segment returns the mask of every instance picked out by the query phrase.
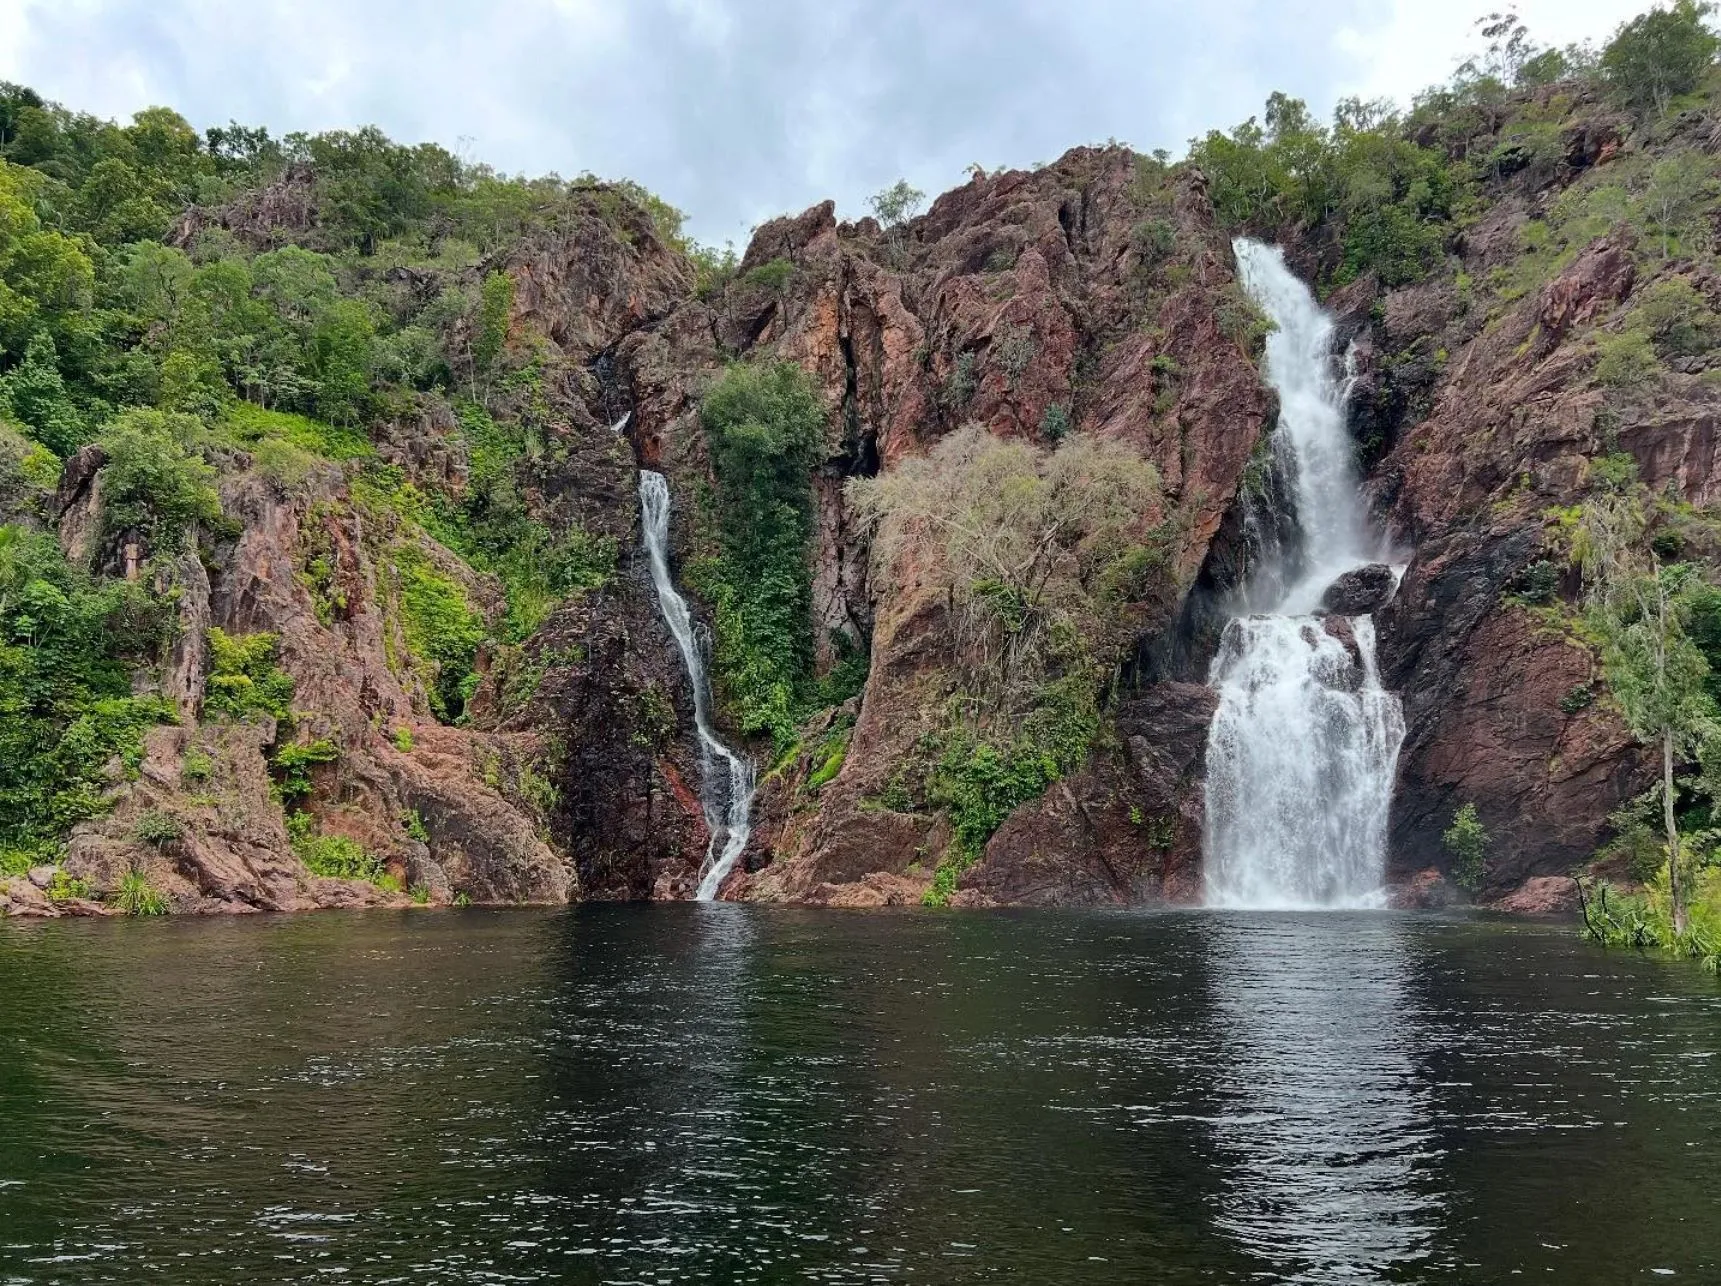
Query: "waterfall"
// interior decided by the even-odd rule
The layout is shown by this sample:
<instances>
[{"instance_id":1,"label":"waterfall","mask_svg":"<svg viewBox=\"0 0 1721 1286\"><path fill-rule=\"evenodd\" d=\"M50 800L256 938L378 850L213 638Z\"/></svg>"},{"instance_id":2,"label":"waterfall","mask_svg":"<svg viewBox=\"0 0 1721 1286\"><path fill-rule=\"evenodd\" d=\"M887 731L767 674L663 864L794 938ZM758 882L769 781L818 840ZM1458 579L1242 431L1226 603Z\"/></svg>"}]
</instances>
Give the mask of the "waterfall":
<instances>
[{"instance_id":1,"label":"waterfall","mask_svg":"<svg viewBox=\"0 0 1721 1286\"><path fill-rule=\"evenodd\" d=\"M754 764L730 750L714 733L710 720L711 695L701 650L688 605L673 584L668 565L670 495L667 480L659 473L641 469L639 482L643 535L661 614L680 650L692 687L696 728L701 756L703 812L710 836L696 894L697 901L712 900L742 854L750 834L750 808L755 785Z\"/></svg>"},{"instance_id":2,"label":"waterfall","mask_svg":"<svg viewBox=\"0 0 1721 1286\"><path fill-rule=\"evenodd\" d=\"M1379 904L1391 796L1404 727L1400 701L1380 685L1372 619L1316 616L1325 589L1344 572L1384 559L1386 544L1367 520L1344 413L1346 387L1333 368L1333 322L1286 264L1280 249L1241 239L1234 243L1242 286L1276 325L1266 343L1266 376L1281 400L1272 446L1275 472L1289 483L1295 526L1242 591L1245 613L1227 623L1208 681L1220 696L1207 747L1206 898L1209 905L1265 908L1365 906Z\"/></svg>"}]
</instances>

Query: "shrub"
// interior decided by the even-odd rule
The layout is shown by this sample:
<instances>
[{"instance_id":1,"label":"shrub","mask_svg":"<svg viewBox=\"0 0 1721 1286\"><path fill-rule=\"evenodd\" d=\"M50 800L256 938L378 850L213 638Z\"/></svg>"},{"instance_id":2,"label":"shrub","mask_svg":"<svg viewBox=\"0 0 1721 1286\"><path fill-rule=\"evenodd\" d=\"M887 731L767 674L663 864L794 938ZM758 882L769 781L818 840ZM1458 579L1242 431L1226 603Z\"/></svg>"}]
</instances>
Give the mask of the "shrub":
<instances>
[{"instance_id":1,"label":"shrub","mask_svg":"<svg viewBox=\"0 0 1721 1286\"><path fill-rule=\"evenodd\" d=\"M415 809L408 809L402 816L402 824L410 838L423 843L429 843L431 836L419 810Z\"/></svg>"},{"instance_id":2,"label":"shrub","mask_svg":"<svg viewBox=\"0 0 1721 1286\"><path fill-rule=\"evenodd\" d=\"M1008 326L1001 328L992 340L992 355L995 362L1006 375L1013 386L1025 372L1036 354L1037 347L1031 330L1025 327Z\"/></svg>"},{"instance_id":3,"label":"shrub","mask_svg":"<svg viewBox=\"0 0 1721 1286\"><path fill-rule=\"evenodd\" d=\"M73 900L87 900L93 896L93 890L87 881L79 877L75 877L62 869L57 869L53 874L46 892L51 901L58 902Z\"/></svg>"},{"instance_id":4,"label":"shrub","mask_svg":"<svg viewBox=\"0 0 1721 1286\"><path fill-rule=\"evenodd\" d=\"M1176 228L1170 221L1164 218L1149 218L1136 223L1131 231L1131 246L1143 267L1153 267L1169 257L1176 245Z\"/></svg>"},{"instance_id":5,"label":"shrub","mask_svg":"<svg viewBox=\"0 0 1721 1286\"><path fill-rule=\"evenodd\" d=\"M216 715L242 719L254 713L283 720L288 717L295 686L292 677L276 667L277 635L265 632L242 636L231 636L217 626L207 632L210 651L210 671L206 683L205 710Z\"/></svg>"},{"instance_id":6,"label":"shrub","mask_svg":"<svg viewBox=\"0 0 1721 1286\"><path fill-rule=\"evenodd\" d=\"M1049 453L1027 443L994 438L975 425L942 438L927 457L911 458L875 478L851 480L847 493L858 517L879 527L872 549L882 576L911 544L937 559L924 571L949 594L969 690L1006 702L1038 690L1053 670L1090 646L1103 653L1133 634L1132 604L1115 599L1107 589L1128 587L1150 596L1157 588L1119 574L1121 563L1140 572L1147 567L1135 554L1154 539L1147 517L1161 507L1158 475L1151 464L1121 445L1073 437Z\"/></svg>"},{"instance_id":7,"label":"shrub","mask_svg":"<svg viewBox=\"0 0 1721 1286\"><path fill-rule=\"evenodd\" d=\"M795 266L789 259L778 257L751 269L741 276L739 284L778 294L782 293L793 279L796 271Z\"/></svg>"},{"instance_id":8,"label":"shrub","mask_svg":"<svg viewBox=\"0 0 1721 1286\"><path fill-rule=\"evenodd\" d=\"M1657 283L1646 292L1632 319L1647 331L1657 353L1666 356L1683 356L1704 353L1716 344L1721 321L1701 294L1685 278L1671 278Z\"/></svg>"},{"instance_id":9,"label":"shrub","mask_svg":"<svg viewBox=\"0 0 1721 1286\"><path fill-rule=\"evenodd\" d=\"M276 776L274 791L279 799L288 801L310 794L312 789L310 770L315 765L335 762L340 756L337 748L329 739L318 739L308 742L292 742L278 748L273 756L272 767Z\"/></svg>"},{"instance_id":10,"label":"shrub","mask_svg":"<svg viewBox=\"0 0 1721 1286\"><path fill-rule=\"evenodd\" d=\"M1452 860L1452 871L1456 883L1466 891L1474 892L1482 886L1490 838L1473 803L1466 802L1456 811L1451 826L1442 834L1442 843Z\"/></svg>"},{"instance_id":11,"label":"shrub","mask_svg":"<svg viewBox=\"0 0 1721 1286\"><path fill-rule=\"evenodd\" d=\"M213 757L203 750L193 748L187 750L182 760L181 771L182 778L193 781L207 780L213 773L214 767Z\"/></svg>"},{"instance_id":12,"label":"shrub","mask_svg":"<svg viewBox=\"0 0 1721 1286\"><path fill-rule=\"evenodd\" d=\"M978 358L974 352L961 352L955 359L941 392L943 404L950 410L958 410L967 404L974 394L978 386Z\"/></svg>"},{"instance_id":13,"label":"shrub","mask_svg":"<svg viewBox=\"0 0 1721 1286\"><path fill-rule=\"evenodd\" d=\"M1061 403L1051 403L1046 409L1040 425L1040 431L1048 440L1054 443L1062 441L1070 431L1071 425L1070 411L1066 405Z\"/></svg>"},{"instance_id":14,"label":"shrub","mask_svg":"<svg viewBox=\"0 0 1721 1286\"><path fill-rule=\"evenodd\" d=\"M133 837L140 842L155 848L162 849L178 842L183 836L183 824L172 814L159 810L151 810L140 815L133 825Z\"/></svg>"},{"instance_id":15,"label":"shrub","mask_svg":"<svg viewBox=\"0 0 1721 1286\"><path fill-rule=\"evenodd\" d=\"M307 868L314 874L322 877L377 882L383 877L383 861L348 837L308 833L293 837L293 849Z\"/></svg>"},{"instance_id":16,"label":"shrub","mask_svg":"<svg viewBox=\"0 0 1721 1286\"><path fill-rule=\"evenodd\" d=\"M1622 332L1600 335L1595 342L1596 361L1593 373L1597 382L1612 387L1633 387L1653 380L1662 368L1649 335L1640 330L1630 329Z\"/></svg>"},{"instance_id":17,"label":"shrub","mask_svg":"<svg viewBox=\"0 0 1721 1286\"><path fill-rule=\"evenodd\" d=\"M409 753L413 750L415 742L412 727L403 724L396 728L392 736L392 740L397 750L403 753Z\"/></svg>"},{"instance_id":18,"label":"shrub","mask_svg":"<svg viewBox=\"0 0 1721 1286\"><path fill-rule=\"evenodd\" d=\"M170 912L170 905L166 896L152 886L144 875L137 872L131 872L123 877L114 898L114 903L124 915L140 917L164 916Z\"/></svg>"},{"instance_id":19,"label":"shrub","mask_svg":"<svg viewBox=\"0 0 1721 1286\"><path fill-rule=\"evenodd\" d=\"M171 544L196 522L216 522L223 514L214 488L215 470L181 446L181 439L200 434L201 426L191 417L156 411L135 410L126 412L104 430L100 439L109 457L102 471L102 526L108 534L135 529L157 544Z\"/></svg>"}]
</instances>

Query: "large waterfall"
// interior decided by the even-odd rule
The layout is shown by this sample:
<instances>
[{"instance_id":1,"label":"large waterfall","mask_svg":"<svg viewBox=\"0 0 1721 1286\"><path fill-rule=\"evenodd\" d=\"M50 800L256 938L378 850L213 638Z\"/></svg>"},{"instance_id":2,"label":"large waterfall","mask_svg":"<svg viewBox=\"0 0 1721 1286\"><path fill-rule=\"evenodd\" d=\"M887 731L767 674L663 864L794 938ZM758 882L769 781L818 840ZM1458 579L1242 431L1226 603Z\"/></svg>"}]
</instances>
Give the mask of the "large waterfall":
<instances>
[{"instance_id":1,"label":"large waterfall","mask_svg":"<svg viewBox=\"0 0 1721 1286\"><path fill-rule=\"evenodd\" d=\"M1384 559L1385 542L1367 521L1344 414L1345 388L1334 371L1332 322L1275 248L1241 239L1234 244L1242 285L1277 326L1266 341L1266 376L1281 400L1273 442L1274 466L1295 501L1294 529L1263 561L1243 590L1244 612L1227 624L1208 680L1220 695L1207 746L1206 893L1208 905L1267 908L1352 907L1379 904L1384 874L1386 832L1397 759L1404 732L1401 704L1379 681L1372 619L1317 617L1324 591L1343 573Z\"/></svg>"},{"instance_id":2,"label":"large waterfall","mask_svg":"<svg viewBox=\"0 0 1721 1286\"><path fill-rule=\"evenodd\" d=\"M710 723L710 691L701 650L687 603L674 586L668 566L670 495L667 480L659 473L642 469L639 482L643 532L652 578L662 615L681 652L693 692L695 720L701 755L703 811L710 836L696 894L698 901L712 900L744 851L750 834L750 808L756 780L753 763L730 750L716 735Z\"/></svg>"}]
</instances>

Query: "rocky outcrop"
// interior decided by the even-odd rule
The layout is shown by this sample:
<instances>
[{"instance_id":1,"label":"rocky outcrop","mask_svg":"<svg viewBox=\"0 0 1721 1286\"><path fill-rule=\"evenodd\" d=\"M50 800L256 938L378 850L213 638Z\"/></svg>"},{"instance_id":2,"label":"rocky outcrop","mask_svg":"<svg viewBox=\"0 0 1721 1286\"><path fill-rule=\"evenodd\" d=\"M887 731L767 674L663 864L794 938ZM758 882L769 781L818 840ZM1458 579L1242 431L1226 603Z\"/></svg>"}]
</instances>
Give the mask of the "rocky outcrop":
<instances>
[{"instance_id":1,"label":"rocky outcrop","mask_svg":"<svg viewBox=\"0 0 1721 1286\"><path fill-rule=\"evenodd\" d=\"M1084 771L1053 786L1041 800L1014 813L991 840L980 863L965 874L954 902L959 905L1126 905L1160 901L1189 902L1199 899L1201 840L1204 818L1203 780L1208 726L1217 704L1216 692L1200 684L1162 683L1121 704L1115 720L1122 750L1099 753Z\"/></svg>"},{"instance_id":2,"label":"rocky outcrop","mask_svg":"<svg viewBox=\"0 0 1721 1286\"><path fill-rule=\"evenodd\" d=\"M1322 593L1321 611L1347 617L1369 615L1379 610L1389 602L1397 586L1397 575L1389 565L1372 564L1343 573Z\"/></svg>"}]
</instances>

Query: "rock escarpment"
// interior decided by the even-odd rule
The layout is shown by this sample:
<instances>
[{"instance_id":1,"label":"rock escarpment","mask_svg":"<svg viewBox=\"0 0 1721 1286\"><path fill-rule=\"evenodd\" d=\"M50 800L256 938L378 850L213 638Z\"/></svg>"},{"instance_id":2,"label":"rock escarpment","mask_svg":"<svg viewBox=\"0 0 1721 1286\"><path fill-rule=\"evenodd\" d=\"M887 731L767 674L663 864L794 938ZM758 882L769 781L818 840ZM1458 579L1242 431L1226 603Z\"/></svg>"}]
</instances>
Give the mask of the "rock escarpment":
<instances>
[{"instance_id":1,"label":"rock escarpment","mask_svg":"<svg viewBox=\"0 0 1721 1286\"><path fill-rule=\"evenodd\" d=\"M0 489L5 517L54 533L69 560L113 578L152 577L178 618L169 647L134 683L171 703L179 722L150 730L134 773L115 771L109 810L71 832L65 870L102 896L139 871L181 911L268 910L383 903L688 897L708 841L686 674L659 617L638 545L637 468L660 469L671 482L675 567L706 624L717 614L698 573L712 555L713 452L699 409L733 362L792 362L809 374L825 412L810 545L812 667L820 679L865 657L865 687L837 692L779 744L750 743L762 771L753 839L723 896L853 906L917 902L931 890L956 905L1114 904L1199 898L1205 745L1215 698L1202 682L1234 591L1285 514L1267 447L1276 409L1258 374L1259 320L1238 288L1227 226L1208 176L1110 148L1080 148L1034 172L981 173L898 226L839 221L831 202L760 226L731 277L709 281L630 195L585 185L504 247L457 268L361 267L366 287L393 299L493 291L448 324L452 351L493 350L458 371L487 425L430 393L391 398L365 427L364 455L283 476L256 453L222 448L219 525L174 557L103 520L109 461L99 444L69 455L55 489L20 479ZM1721 309L1721 283L1705 257L1650 244L1630 222L1568 219L1595 190L1636 189L1660 150L1714 148L1707 116L1636 135L1588 88L1531 90L1425 142L1476 165L1475 216L1408 285L1341 271L1343 250L1326 231L1292 222L1248 229L1280 241L1341 316L1353 372L1352 424L1374 506L1399 552L1329 588L1322 627L1355 653L1348 617L1375 614L1384 683L1403 695L1407 724L1390 850L1394 878L1432 898L1449 861L1439 839L1460 804L1474 803L1496 839L1483 894L1531 905L1609 836L1609 814L1644 788L1649 767L1607 700L1594 654L1559 622L1578 591L1548 517L1588 495L1599 458L1628 454L1646 485L1700 507L1721 493L1712 348L1616 384L1598 377L1599 353L1668 282ZM903 778L949 753L952 714L975 701L961 602L930 542L885 553L847 487L929 454L969 426L1048 458L1062 441L1103 442L1154 470L1157 497L1140 517L1147 572L1120 593L1122 637L1094 641L1085 759L1044 770L977 836ZM314 175L295 164L267 187L183 217L167 241L189 249L219 235L255 250L321 244ZM269 636L294 696L280 716L229 717L209 708L215 636ZM483 624L458 695L412 625L413 596L432 582ZM537 612L520 622L494 568L518 541L545 537L570 544ZM377 860L381 881L314 875L280 805L285 790L319 837L348 841ZM1504 131L1515 111L1561 145L1521 166ZM15 909L83 908L24 879ZM460 549L461 521L518 515ZM516 437L502 483L493 457L496 426ZM1552 225L1579 229L1557 255L1538 250ZM291 771L283 749L315 754Z\"/></svg>"}]
</instances>

